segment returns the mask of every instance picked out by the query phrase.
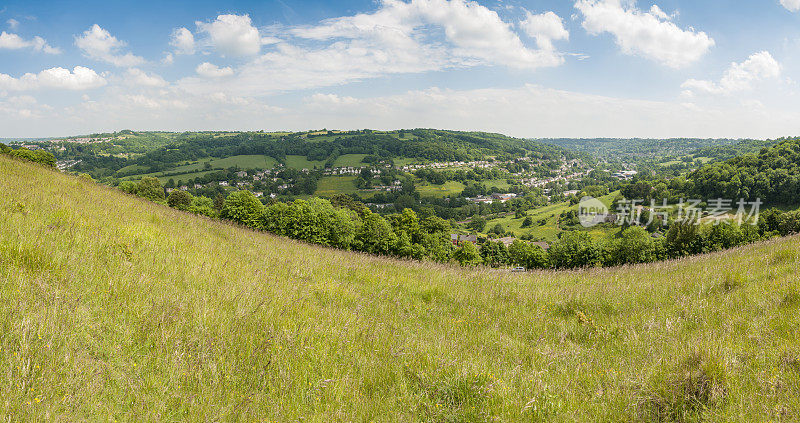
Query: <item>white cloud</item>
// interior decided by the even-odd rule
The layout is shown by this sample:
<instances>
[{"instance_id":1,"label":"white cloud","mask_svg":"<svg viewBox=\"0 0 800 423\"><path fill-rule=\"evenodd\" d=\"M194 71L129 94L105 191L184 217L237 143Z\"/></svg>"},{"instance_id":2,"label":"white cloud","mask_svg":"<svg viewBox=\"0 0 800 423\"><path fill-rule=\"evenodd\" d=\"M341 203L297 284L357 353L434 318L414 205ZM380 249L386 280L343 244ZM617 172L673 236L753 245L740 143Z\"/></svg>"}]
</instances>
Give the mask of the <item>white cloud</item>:
<instances>
[{"instance_id":1,"label":"white cloud","mask_svg":"<svg viewBox=\"0 0 800 423\"><path fill-rule=\"evenodd\" d=\"M163 87L169 84L159 75L151 73L149 74L137 68L131 68L126 71L126 80L129 84L146 87Z\"/></svg>"},{"instance_id":2,"label":"white cloud","mask_svg":"<svg viewBox=\"0 0 800 423\"><path fill-rule=\"evenodd\" d=\"M625 54L638 55L674 68L684 67L700 59L716 43L704 32L699 32L691 28L684 30L669 20L669 16L655 5L650 12L643 12L635 7L635 0L577 0L575 6L583 15L583 26L590 34L597 35L607 32L614 35L617 44Z\"/></svg>"},{"instance_id":3,"label":"white cloud","mask_svg":"<svg viewBox=\"0 0 800 423\"><path fill-rule=\"evenodd\" d=\"M106 62L119 67L132 67L145 63L144 59L131 53L121 53L120 50L127 44L113 36L106 30L95 24L90 29L86 31L80 36L75 36L75 43L78 48L81 49L84 55L92 59Z\"/></svg>"},{"instance_id":4,"label":"white cloud","mask_svg":"<svg viewBox=\"0 0 800 423\"><path fill-rule=\"evenodd\" d=\"M297 37L319 40L343 39L360 40L370 40L373 44L395 50L402 49L407 56L432 32L443 31L445 40L449 45L446 51L449 60L472 65L476 60L483 63L497 64L524 69L561 65L563 57L549 49L536 50L527 48L508 24L501 19L496 12L473 1L461 0L414 0L409 3L397 0L385 0L376 12L326 20L315 26L295 28L289 31Z\"/></svg>"},{"instance_id":5,"label":"white cloud","mask_svg":"<svg viewBox=\"0 0 800 423\"><path fill-rule=\"evenodd\" d=\"M781 5L785 7L787 10L795 12L796 11L800 10L800 0L780 0Z\"/></svg>"},{"instance_id":6,"label":"white cloud","mask_svg":"<svg viewBox=\"0 0 800 423\"><path fill-rule=\"evenodd\" d=\"M37 74L27 73L19 78L15 78L9 75L0 73L0 90L19 91L49 88L73 90L83 90L96 88L107 84L106 80L91 69L79 66L77 66L71 71L68 69L57 67L44 70Z\"/></svg>"},{"instance_id":7,"label":"white cloud","mask_svg":"<svg viewBox=\"0 0 800 423\"><path fill-rule=\"evenodd\" d=\"M11 30L15 30L19 27L20 23L20 22L15 19L11 18L13 19L8 19L6 22Z\"/></svg>"},{"instance_id":8,"label":"white cloud","mask_svg":"<svg viewBox=\"0 0 800 423\"><path fill-rule=\"evenodd\" d=\"M559 17L552 13L531 18L529 25L541 48L528 48L513 30L512 25L501 20L497 13L475 2L462 0L415 0L411 1L385 0L375 12L324 20L317 25L282 28L274 31L284 39L265 52L236 69L235 78L210 86L201 78L186 78L178 84L193 93L208 93L221 90L236 95L262 95L281 91L329 86L393 74L425 72L482 65L498 65L527 70L558 65L564 62L563 54L553 49L551 40L568 38ZM197 24L213 38L212 24ZM255 42L250 40L251 51L255 51ZM249 18L244 17L243 22L250 26Z\"/></svg>"},{"instance_id":9,"label":"white cloud","mask_svg":"<svg viewBox=\"0 0 800 423\"><path fill-rule=\"evenodd\" d=\"M174 47L177 54L193 54L195 51L195 43L194 34L186 28L182 27L174 30L171 36L170 45Z\"/></svg>"},{"instance_id":10,"label":"white cloud","mask_svg":"<svg viewBox=\"0 0 800 423\"><path fill-rule=\"evenodd\" d=\"M9 49L14 50L27 48L31 48L35 51L43 52L49 54L57 54L61 53L60 49L51 46L41 37L37 36L30 40L26 40L16 34L3 31L0 34L0 49Z\"/></svg>"},{"instance_id":11,"label":"white cloud","mask_svg":"<svg viewBox=\"0 0 800 423\"><path fill-rule=\"evenodd\" d=\"M552 51L553 47L552 40L569 40L569 33L565 28L562 20L559 16L552 12L536 15L526 11L526 19L519 24L525 32L531 37L536 39L539 48Z\"/></svg>"},{"instance_id":12,"label":"white cloud","mask_svg":"<svg viewBox=\"0 0 800 423\"><path fill-rule=\"evenodd\" d=\"M216 50L220 54L224 56L248 56L258 54L260 50L262 42L259 32L252 24L250 17L247 15L236 15L229 14L218 16L215 21L209 23L199 22L196 23L200 31L208 34L210 43Z\"/></svg>"},{"instance_id":13,"label":"white cloud","mask_svg":"<svg viewBox=\"0 0 800 423\"><path fill-rule=\"evenodd\" d=\"M223 67L221 68L213 64L205 62L197 66L196 71L198 75L208 78L215 78L233 75L235 73L231 67Z\"/></svg>"},{"instance_id":14,"label":"white cloud","mask_svg":"<svg viewBox=\"0 0 800 423\"><path fill-rule=\"evenodd\" d=\"M763 51L752 54L747 60L741 63L732 63L723 75L718 84L712 81L704 80L690 79L684 82L681 87L689 91L689 95L693 94L695 91L716 94L731 94L735 92L744 91L748 90L752 88L753 83L769 79L776 79L780 76L781 70L781 66L768 51Z\"/></svg>"}]
</instances>

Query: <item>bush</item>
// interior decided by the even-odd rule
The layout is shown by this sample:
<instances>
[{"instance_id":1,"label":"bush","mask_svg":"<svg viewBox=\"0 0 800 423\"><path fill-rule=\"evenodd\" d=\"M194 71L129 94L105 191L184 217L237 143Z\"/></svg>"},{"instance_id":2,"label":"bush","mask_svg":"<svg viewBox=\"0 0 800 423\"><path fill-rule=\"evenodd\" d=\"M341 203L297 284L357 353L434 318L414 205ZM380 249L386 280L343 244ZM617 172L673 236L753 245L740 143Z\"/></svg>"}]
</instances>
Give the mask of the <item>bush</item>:
<instances>
[{"instance_id":1,"label":"bush","mask_svg":"<svg viewBox=\"0 0 800 423\"><path fill-rule=\"evenodd\" d=\"M261 221L263 206L261 202L249 191L236 191L228 195L223 204L220 214L221 218L226 219L255 228L261 229Z\"/></svg>"},{"instance_id":2,"label":"bush","mask_svg":"<svg viewBox=\"0 0 800 423\"><path fill-rule=\"evenodd\" d=\"M52 167L55 167L56 161L55 156L52 154L43 150L38 150L32 151L25 148L16 149L16 150L3 146L3 153L11 156L17 158L37 163Z\"/></svg>"},{"instance_id":3,"label":"bush","mask_svg":"<svg viewBox=\"0 0 800 423\"><path fill-rule=\"evenodd\" d=\"M155 202L163 202L165 198L164 190L159 180L153 177L143 177L136 186L135 194L139 196Z\"/></svg>"},{"instance_id":4,"label":"bush","mask_svg":"<svg viewBox=\"0 0 800 423\"><path fill-rule=\"evenodd\" d=\"M521 266L527 269L538 269L547 268L549 264L548 256L547 252L537 245L519 240L515 240L508 249L509 257L511 264Z\"/></svg>"},{"instance_id":5,"label":"bush","mask_svg":"<svg viewBox=\"0 0 800 423\"><path fill-rule=\"evenodd\" d=\"M476 266L482 263L482 259L477 247L471 242L463 242L455 251L453 254L453 259L457 261L460 265L465 266Z\"/></svg>"},{"instance_id":6,"label":"bush","mask_svg":"<svg viewBox=\"0 0 800 423\"><path fill-rule=\"evenodd\" d=\"M185 210L189 208L192 204L193 200L193 196L187 192L180 190L172 190L167 198L167 204L171 207L176 208L180 210Z\"/></svg>"},{"instance_id":7,"label":"bush","mask_svg":"<svg viewBox=\"0 0 800 423\"><path fill-rule=\"evenodd\" d=\"M579 231L564 233L559 241L552 245L549 251L549 256L551 264L557 268L591 267L598 266L602 263L602 249L593 241L588 233Z\"/></svg>"}]
</instances>

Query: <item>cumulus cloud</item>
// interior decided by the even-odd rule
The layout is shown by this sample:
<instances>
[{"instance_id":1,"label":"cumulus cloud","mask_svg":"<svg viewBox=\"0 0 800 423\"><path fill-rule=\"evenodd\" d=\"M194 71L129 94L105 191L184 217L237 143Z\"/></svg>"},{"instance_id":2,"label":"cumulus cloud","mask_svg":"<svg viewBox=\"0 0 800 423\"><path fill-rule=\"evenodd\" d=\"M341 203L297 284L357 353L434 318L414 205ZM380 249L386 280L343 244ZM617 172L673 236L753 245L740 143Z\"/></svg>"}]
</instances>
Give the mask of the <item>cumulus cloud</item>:
<instances>
[{"instance_id":1,"label":"cumulus cloud","mask_svg":"<svg viewBox=\"0 0 800 423\"><path fill-rule=\"evenodd\" d=\"M785 7L787 10L795 12L796 11L800 10L800 0L780 0L781 5Z\"/></svg>"},{"instance_id":2,"label":"cumulus cloud","mask_svg":"<svg viewBox=\"0 0 800 423\"><path fill-rule=\"evenodd\" d=\"M77 66L71 71L68 69L57 67L44 70L37 74L27 73L19 78L15 78L6 74L0 73L0 90L18 91L51 88L55 89L78 90L83 90L95 88L106 85L107 81L93 70L85 67Z\"/></svg>"},{"instance_id":3,"label":"cumulus cloud","mask_svg":"<svg viewBox=\"0 0 800 423\"><path fill-rule=\"evenodd\" d=\"M330 19L314 26L294 28L290 33L301 38L321 40L342 39L369 41L377 45L404 51L408 55L425 39L425 35L433 31L443 31L445 40L449 47L439 52L448 56L448 60L468 64L477 60L483 63L504 65L515 68L534 69L539 67L556 66L563 62L563 58L551 50L527 48L514 31L509 23L503 21L496 12L473 1L461 0L415 0L408 3L396 0L386 0L376 12ZM551 21L558 16L551 14L543 18Z\"/></svg>"},{"instance_id":4,"label":"cumulus cloud","mask_svg":"<svg viewBox=\"0 0 800 423\"><path fill-rule=\"evenodd\" d=\"M617 44L625 54L638 55L674 68L682 68L698 60L715 45L715 41L704 32L699 32L691 28L682 29L670 21L670 17L654 4L649 12L644 12L636 8L635 1L611 0L577 0L575 6L583 15L583 26L590 34L597 35L610 32L615 38Z\"/></svg>"},{"instance_id":5,"label":"cumulus cloud","mask_svg":"<svg viewBox=\"0 0 800 423\"><path fill-rule=\"evenodd\" d=\"M3 31L0 34L0 49L9 49L14 50L27 48L31 48L35 51L42 52L49 54L57 54L62 53L60 49L51 46L41 37L37 36L30 40L26 40L16 34Z\"/></svg>"},{"instance_id":6,"label":"cumulus cloud","mask_svg":"<svg viewBox=\"0 0 800 423\"><path fill-rule=\"evenodd\" d=\"M564 61L563 55L553 47L552 42L569 37L558 16L551 12L543 15L529 15L523 26L536 40L538 49L526 46L509 23L502 20L497 13L475 2L463 0L416 0L410 1L386 0L373 12L324 20L317 24L283 28L278 32L282 38L269 49L236 69L235 77L211 87L202 78L190 77L180 81L180 86L196 94L222 90L237 95L263 95L280 91L330 86L393 74L425 72L482 65L496 65L528 70L561 65ZM224 15L211 24L197 24L209 35L211 45L222 46L217 28L250 27L250 18ZM255 32L249 37L250 52L256 51ZM248 32L230 29L221 32L225 34Z\"/></svg>"},{"instance_id":7,"label":"cumulus cloud","mask_svg":"<svg viewBox=\"0 0 800 423\"><path fill-rule=\"evenodd\" d=\"M703 92L713 94L730 94L751 89L753 84L759 81L779 78L781 71L781 66L768 51L762 51L753 54L746 60L741 63L732 63L723 75L719 82L715 82L707 80L689 79L682 84L682 88L688 90L687 94L692 94L695 92Z\"/></svg>"},{"instance_id":8,"label":"cumulus cloud","mask_svg":"<svg viewBox=\"0 0 800 423\"><path fill-rule=\"evenodd\" d=\"M520 23L521 28L531 37L536 39L539 48L547 50L553 50L552 40L569 40L569 33L565 28L562 20L559 16L552 12L548 12L536 15L526 11L526 19Z\"/></svg>"},{"instance_id":9,"label":"cumulus cloud","mask_svg":"<svg viewBox=\"0 0 800 423\"><path fill-rule=\"evenodd\" d=\"M182 27L174 30L171 36L170 45L174 47L176 54L193 54L195 51L195 43L194 34L186 28Z\"/></svg>"},{"instance_id":10,"label":"cumulus cloud","mask_svg":"<svg viewBox=\"0 0 800 423\"><path fill-rule=\"evenodd\" d=\"M221 68L213 64L205 62L197 66L196 71L198 75L208 78L215 78L233 75L235 73L231 67L223 67Z\"/></svg>"},{"instance_id":11,"label":"cumulus cloud","mask_svg":"<svg viewBox=\"0 0 800 423\"><path fill-rule=\"evenodd\" d=\"M119 67L133 67L145 63L144 59L129 52L123 54L120 50L127 44L123 41L119 40L95 23L90 29L85 31L82 35L75 37L75 45L82 51L85 56L95 60L106 62Z\"/></svg>"},{"instance_id":12,"label":"cumulus cloud","mask_svg":"<svg viewBox=\"0 0 800 423\"><path fill-rule=\"evenodd\" d=\"M126 81L132 85L144 87L163 87L169 85L160 75L145 72L137 68L130 68L125 72Z\"/></svg>"},{"instance_id":13,"label":"cumulus cloud","mask_svg":"<svg viewBox=\"0 0 800 423\"><path fill-rule=\"evenodd\" d=\"M262 40L258 30L253 26L249 15L239 15L227 14L225 15L219 15L213 22L198 22L196 23L200 31L208 35L210 44L215 48L218 53L224 56L249 56L259 54L262 43Z\"/></svg>"}]
</instances>

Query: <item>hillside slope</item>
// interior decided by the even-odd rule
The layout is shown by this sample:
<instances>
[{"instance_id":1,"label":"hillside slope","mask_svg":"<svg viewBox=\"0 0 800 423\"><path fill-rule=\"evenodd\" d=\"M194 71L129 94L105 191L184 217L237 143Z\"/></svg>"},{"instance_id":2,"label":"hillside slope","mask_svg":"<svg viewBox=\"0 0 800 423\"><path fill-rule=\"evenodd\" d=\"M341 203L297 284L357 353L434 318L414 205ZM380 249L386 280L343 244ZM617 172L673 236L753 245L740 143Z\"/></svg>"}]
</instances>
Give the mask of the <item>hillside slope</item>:
<instances>
[{"instance_id":1,"label":"hillside slope","mask_svg":"<svg viewBox=\"0 0 800 423\"><path fill-rule=\"evenodd\" d=\"M2 420L173 420L448 421L696 420L727 421L797 420L800 416L800 285L797 280L798 238L790 238L719 254L638 267L570 272L518 274L404 262L315 247L184 214L78 178L0 157L0 393Z\"/></svg>"}]
</instances>

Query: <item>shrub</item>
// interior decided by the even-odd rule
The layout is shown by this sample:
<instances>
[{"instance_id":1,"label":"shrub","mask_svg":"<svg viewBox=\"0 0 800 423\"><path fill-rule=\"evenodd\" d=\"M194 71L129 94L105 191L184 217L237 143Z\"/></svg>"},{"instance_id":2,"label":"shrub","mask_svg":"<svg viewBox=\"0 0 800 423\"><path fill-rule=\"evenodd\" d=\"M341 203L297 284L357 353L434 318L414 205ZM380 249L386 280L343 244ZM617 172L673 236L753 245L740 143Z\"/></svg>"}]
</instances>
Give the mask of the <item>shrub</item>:
<instances>
[{"instance_id":1,"label":"shrub","mask_svg":"<svg viewBox=\"0 0 800 423\"><path fill-rule=\"evenodd\" d=\"M549 251L549 256L551 264L557 268L593 267L602 264L602 252L599 246L595 244L588 233L579 231L564 233L559 241L552 245Z\"/></svg>"},{"instance_id":2,"label":"shrub","mask_svg":"<svg viewBox=\"0 0 800 423\"><path fill-rule=\"evenodd\" d=\"M163 202L165 198L164 190L159 180L153 177L143 177L136 186L135 194L139 196L155 202Z\"/></svg>"},{"instance_id":3,"label":"shrub","mask_svg":"<svg viewBox=\"0 0 800 423\"><path fill-rule=\"evenodd\" d=\"M462 242L460 246L455 251L453 254L453 259L463 266L476 266L482 263L482 259L477 247L471 242Z\"/></svg>"},{"instance_id":4,"label":"shrub","mask_svg":"<svg viewBox=\"0 0 800 423\"><path fill-rule=\"evenodd\" d=\"M180 210L185 210L189 208L192 204L193 200L193 196L189 193L181 190L172 190L167 198L167 204L171 207L176 208Z\"/></svg>"},{"instance_id":5,"label":"shrub","mask_svg":"<svg viewBox=\"0 0 800 423\"><path fill-rule=\"evenodd\" d=\"M236 191L228 195L223 204L220 214L221 218L226 219L255 228L261 228L261 221L263 206L261 202L249 191Z\"/></svg>"}]
</instances>

